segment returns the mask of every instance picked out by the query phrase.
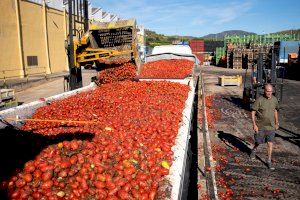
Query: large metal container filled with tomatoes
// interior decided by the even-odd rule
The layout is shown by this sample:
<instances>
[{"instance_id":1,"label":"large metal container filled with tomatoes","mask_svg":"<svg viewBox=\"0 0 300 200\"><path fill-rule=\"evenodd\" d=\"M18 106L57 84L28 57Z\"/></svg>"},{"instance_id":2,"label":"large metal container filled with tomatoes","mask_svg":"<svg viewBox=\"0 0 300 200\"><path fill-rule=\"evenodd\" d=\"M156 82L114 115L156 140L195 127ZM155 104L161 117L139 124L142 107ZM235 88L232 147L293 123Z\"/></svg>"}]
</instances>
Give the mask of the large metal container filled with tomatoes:
<instances>
[{"instance_id":1,"label":"large metal container filled with tomatoes","mask_svg":"<svg viewBox=\"0 0 300 200\"><path fill-rule=\"evenodd\" d=\"M162 81L162 80L174 82L178 82L184 84L192 84L195 86L197 78L198 77L200 68L199 69L200 62L198 58L193 54L191 48L185 45L164 45L162 46L158 46L154 47L152 54L146 57L146 62L142 65L140 67L138 71L138 79L141 81L146 80L153 80Z\"/></svg>"},{"instance_id":2,"label":"large metal container filled with tomatoes","mask_svg":"<svg viewBox=\"0 0 300 200\"><path fill-rule=\"evenodd\" d=\"M134 81L128 80L103 84L99 87L92 83L86 87L47 98L0 112L1 117L0 132L0 155L3 162L0 166L1 198L16 199L153 199L157 198L172 199L180 199L184 192L184 175L186 171L188 148L194 102L196 77L192 75L187 83L184 79L174 81ZM186 61L182 64L190 66L190 62ZM187 61L195 62L191 58Z\"/></svg>"}]
</instances>

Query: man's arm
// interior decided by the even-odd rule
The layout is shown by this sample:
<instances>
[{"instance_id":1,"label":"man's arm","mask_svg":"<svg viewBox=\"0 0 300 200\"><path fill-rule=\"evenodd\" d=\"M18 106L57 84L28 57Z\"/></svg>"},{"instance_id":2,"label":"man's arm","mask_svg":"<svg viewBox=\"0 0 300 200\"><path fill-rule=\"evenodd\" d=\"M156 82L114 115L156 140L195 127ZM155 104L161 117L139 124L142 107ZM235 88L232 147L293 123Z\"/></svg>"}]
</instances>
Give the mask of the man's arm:
<instances>
[{"instance_id":1,"label":"man's arm","mask_svg":"<svg viewBox=\"0 0 300 200\"><path fill-rule=\"evenodd\" d=\"M277 131L279 129L279 125L278 112L280 108L279 105L277 98L276 101L274 114L275 120L275 127Z\"/></svg>"},{"instance_id":2,"label":"man's arm","mask_svg":"<svg viewBox=\"0 0 300 200\"><path fill-rule=\"evenodd\" d=\"M252 118L253 128L256 134L257 132L258 134L258 128L256 124L256 112L254 109L251 113Z\"/></svg>"},{"instance_id":3,"label":"man's arm","mask_svg":"<svg viewBox=\"0 0 300 200\"><path fill-rule=\"evenodd\" d=\"M274 114L275 120L275 125L277 131L279 128L278 114L278 112L275 108Z\"/></svg>"}]
</instances>

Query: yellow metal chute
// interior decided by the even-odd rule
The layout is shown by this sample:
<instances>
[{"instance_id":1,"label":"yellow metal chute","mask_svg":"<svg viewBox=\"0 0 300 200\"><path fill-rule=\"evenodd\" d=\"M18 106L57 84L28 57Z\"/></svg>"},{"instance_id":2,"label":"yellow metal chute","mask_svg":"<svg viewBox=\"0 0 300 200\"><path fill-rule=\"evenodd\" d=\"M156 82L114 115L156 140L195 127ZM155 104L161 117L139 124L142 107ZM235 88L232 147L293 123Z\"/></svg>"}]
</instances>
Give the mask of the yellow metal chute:
<instances>
[{"instance_id":1,"label":"yellow metal chute","mask_svg":"<svg viewBox=\"0 0 300 200\"><path fill-rule=\"evenodd\" d=\"M75 66L79 67L96 62L104 62L109 59L114 57L125 56L129 59L135 60L135 62L139 62L139 57L137 43L137 35L136 22L133 18L128 20L123 20L111 22L104 23L100 22L92 22L89 26L89 30L78 40L74 40L74 44Z\"/></svg>"}]
</instances>

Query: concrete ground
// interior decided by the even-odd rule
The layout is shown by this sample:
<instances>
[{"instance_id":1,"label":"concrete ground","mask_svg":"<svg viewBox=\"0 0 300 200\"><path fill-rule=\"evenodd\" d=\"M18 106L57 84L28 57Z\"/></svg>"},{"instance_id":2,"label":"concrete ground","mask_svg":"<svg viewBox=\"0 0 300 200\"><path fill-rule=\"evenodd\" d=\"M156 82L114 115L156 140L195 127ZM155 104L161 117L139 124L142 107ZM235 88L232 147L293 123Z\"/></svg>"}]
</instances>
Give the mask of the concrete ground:
<instances>
[{"instance_id":1,"label":"concrete ground","mask_svg":"<svg viewBox=\"0 0 300 200\"><path fill-rule=\"evenodd\" d=\"M280 129L277 131L272 159L274 164L275 170L271 172L266 166L265 161L267 157L267 150L265 144L260 146L255 160L249 160L250 149L253 145L253 133L250 112L241 106L241 100L243 87L233 86L222 87L216 84L218 75L227 75L244 74L245 70L236 71L231 69L226 69L214 67L203 67L203 73L205 85L206 95L215 95L213 100L215 111L220 113L220 117L209 130L211 136L213 156L216 162L216 177L219 199L300 199L300 134L300 120L299 116L300 110L300 81L284 80L284 96L281 104L280 117Z\"/></svg>"},{"instance_id":2,"label":"concrete ground","mask_svg":"<svg viewBox=\"0 0 300 200\"><path fill-rule=\"evenodd\" d=\"M22 104L23 103L28 103L37 100L41 98L49 97L54 95L59 94L64 92L64 80L63 76L60 76L45 82L46 81L42 81L35 83L35 85L29 88L22 89L22 90L15 93L18 102ZM83 81L83 86L88 86L91 82L91 77L96 76L96 71L94 70L84 70L82 71Z\"/></svg>"}]
</instances>

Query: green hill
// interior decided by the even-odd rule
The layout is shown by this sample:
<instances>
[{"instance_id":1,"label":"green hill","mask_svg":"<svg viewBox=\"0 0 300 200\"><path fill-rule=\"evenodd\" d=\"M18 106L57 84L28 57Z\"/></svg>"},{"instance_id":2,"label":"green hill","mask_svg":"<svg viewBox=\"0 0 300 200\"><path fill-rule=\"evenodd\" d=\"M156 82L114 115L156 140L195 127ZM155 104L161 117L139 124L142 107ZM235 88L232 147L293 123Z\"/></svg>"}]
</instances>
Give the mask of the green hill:
<instances>
[{"instance_id":1,"label":"green hill","mask_svg":"<svg viewBox=\"0 0 300 200\"><path fill-rule=\"evenodd\" d=\"M145 30L146 36L146 45L151 47L159 45L165 45L172 44L172 42L177 41L188 41L192 39L203 39L206 41L223 41L223 39L225 35L232 36L237 35L239 36L256 34L257 33L243 31L241 30L234 30L224 31L219 33L213 34L209 34L202 37L184 36L172 35L174 36L167 36L163 34L159 34L154 31L152 31L147 29ZM270 34L295 34L296 38L300 38L300 29L295 29L291 30L287 30L276 32Z\"/></svg>"},{"instance_id":2,"label":"green hill","mask_svg":"<svg viewBox=\"0 0 300 200\"><path fill-rule=\"evenodd\" d=\"M224 36L237 36L252 35L256 35L256 33L250 32L239 30L227 30L229 31L224 31L219 33L213 34L209 34L202 37L204 39L216 39L223 40Z\"/></svg>"},{"instance_id":3,"label":"green hill","mask_svg":"<svg viewBox=\"0 0 300 200\"><path fill-rule=\"evenodd\" d=\"M293 29L289 30L285 30L273 33L271 34L294 34L299 37L297 38L300 38L300 29Z\"/></svg>"},{"instance_id":4,"label":"green hill","mask_svg":"<svg viewBox=\"0 0 300 200\"><path fill-rule=\"evenodd\" d=\"M192 39L197 39L197 37L189 36L178 36L176 35L172 36L168 36L161 34L159 34L154 31L152 31L147 29L145 30L146 36L146 45L151 47L159 45L165 45L172 44L172 42L177 41L188 41Z\"/></svg>"}]
</instances>

